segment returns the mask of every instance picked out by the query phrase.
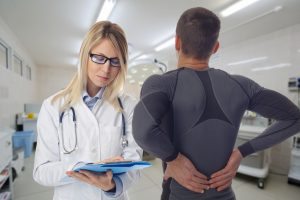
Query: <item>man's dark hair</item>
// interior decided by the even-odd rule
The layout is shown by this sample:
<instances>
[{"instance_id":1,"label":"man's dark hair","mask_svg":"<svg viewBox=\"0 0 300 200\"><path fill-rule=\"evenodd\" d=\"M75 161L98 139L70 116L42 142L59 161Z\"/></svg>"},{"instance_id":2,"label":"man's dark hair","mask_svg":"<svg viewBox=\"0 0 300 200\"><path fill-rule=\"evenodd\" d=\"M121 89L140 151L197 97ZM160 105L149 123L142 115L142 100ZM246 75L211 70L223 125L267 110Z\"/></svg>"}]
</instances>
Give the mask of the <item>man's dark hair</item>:
<instances>
[{"instance_id":1,"label":"man's dark hair","mask_svg":"<svg viewBox=\"0 0 300 200\"><path fill-rule=\"evenodd\" d=\"M211 11L201 7L195 7L197 8L192 8L185 11L181 16L177 24L176 30L176 34L181 40L181 44L183 53L188 56L198 59L207 59L210 55L213 48L218 38L220 29L220 21L218 17Z\"/></svg>"}]
</instances>

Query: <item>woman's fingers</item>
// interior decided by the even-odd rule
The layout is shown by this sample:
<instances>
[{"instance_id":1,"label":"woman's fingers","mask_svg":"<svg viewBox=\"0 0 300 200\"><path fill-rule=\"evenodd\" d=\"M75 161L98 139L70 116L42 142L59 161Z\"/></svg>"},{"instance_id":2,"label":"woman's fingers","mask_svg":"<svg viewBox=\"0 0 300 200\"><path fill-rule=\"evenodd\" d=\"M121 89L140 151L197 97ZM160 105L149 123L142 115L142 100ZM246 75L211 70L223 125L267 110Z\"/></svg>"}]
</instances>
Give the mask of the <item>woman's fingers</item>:
<instances>
[{"instance_id":1,"label":"woman's fingers","mask_svg":"<svg viewBox=\"0 0 300 200\"><path fill-rule=\"evenodd\" d=\"M99 162L100 163L116 162L120 161L124 161L124 158L121 156L116 156L114 157L110 157L112 158L105 159Z\"/></svg>"}]
</instances>

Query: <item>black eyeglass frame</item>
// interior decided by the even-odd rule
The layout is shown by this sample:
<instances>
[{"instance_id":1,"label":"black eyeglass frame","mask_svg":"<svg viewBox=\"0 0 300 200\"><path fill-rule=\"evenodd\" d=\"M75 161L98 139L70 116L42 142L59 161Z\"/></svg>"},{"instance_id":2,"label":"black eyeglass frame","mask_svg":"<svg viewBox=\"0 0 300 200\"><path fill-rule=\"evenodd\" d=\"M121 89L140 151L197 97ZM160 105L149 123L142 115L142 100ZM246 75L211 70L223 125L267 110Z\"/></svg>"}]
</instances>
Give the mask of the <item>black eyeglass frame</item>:
<instances>
[{"instance_id":1,"label":"black eyeglass frame","mask_svg":"<svg viewBox=\"0 0 300 200\"><path fill-rule=\"evenodd\" d=\"M97 64L105 64L109 59L110 66L117 68L120 68L121 66L120 60L116 57L112 57L112 58L107 57L104 55L97 54L91 53L89 53L89 57L91 58L92 62L96 63ZM97 62L95 59L96 55L97 56L104 58L104 61L102 62ZM116 60L118 63L117 65L115 62Z\"/></svg>"}]
</instances>

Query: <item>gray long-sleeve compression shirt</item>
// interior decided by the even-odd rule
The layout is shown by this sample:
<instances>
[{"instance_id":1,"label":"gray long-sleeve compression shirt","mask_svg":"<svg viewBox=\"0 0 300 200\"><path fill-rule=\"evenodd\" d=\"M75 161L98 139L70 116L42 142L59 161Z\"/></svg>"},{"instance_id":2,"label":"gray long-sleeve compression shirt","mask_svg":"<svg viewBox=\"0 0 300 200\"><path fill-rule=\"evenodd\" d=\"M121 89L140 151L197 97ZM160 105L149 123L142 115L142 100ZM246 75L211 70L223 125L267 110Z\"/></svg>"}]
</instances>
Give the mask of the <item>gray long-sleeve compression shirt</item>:
<instances>
[{"instance_id":1,"label":"gray long-sleeve compression shirt","mask_svg":"<svg viewBox=\"0 0 300 200\"><path fill-rule=\"evenodd\" d=\"M300 111L292 102L282 95L276 92L263 88L253 81L243 76L230 75L223 71L211 68L207 70L199 71L188 68L180 68L162 75L155 75L146 80L141 91L141 100L136 106L133 118L133 134L136 141L144 150L160 158L165 162L170 161L176 158L179 152L188 157L199 171L209 177L215 172L220 170L225 167L232 152L243 115L246 110L251 110L265 117L274 119L277 121L269 127L257 137L238 147L243 157L253 153L267 148L282 141L300 131ZM217 192L210 194L212 198L198 198L205 195L193 193L183 188L178 189L179 185L175 182L171 188L171 193L177 192L177 198L185 196L185 199L216 199L213 195L222 195ZM163 123L170 123L172 128L166 129L162 128L162 121L165 116L171 110L173 119ZM228 193L220 199L230 199L227 189L224 193ZM172 187L177 189L172 191ZM190 198L186 197L190 194Z\"/></svg>"}]
</instances>

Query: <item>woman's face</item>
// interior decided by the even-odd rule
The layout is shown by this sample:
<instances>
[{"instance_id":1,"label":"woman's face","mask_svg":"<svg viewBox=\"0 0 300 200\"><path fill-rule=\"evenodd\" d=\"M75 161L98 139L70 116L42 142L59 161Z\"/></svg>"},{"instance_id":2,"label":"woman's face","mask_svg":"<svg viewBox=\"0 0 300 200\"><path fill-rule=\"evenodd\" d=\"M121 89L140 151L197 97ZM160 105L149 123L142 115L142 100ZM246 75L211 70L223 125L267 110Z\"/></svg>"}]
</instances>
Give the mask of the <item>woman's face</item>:
<instances>
[{"instance_id":1,"label":"woman's face","mask_svg":"<svg viewBox=\"0 0 300 200\"><path fill-rule=\"evenodd\" d=\"M106 39L103 39L97 46L92 49L91 49L89 57L87 69L88 79L87 86L88 91L93 91L93 93L99 91L99 89L106 86L112 82L115 78L119 72L120 68L121 68L119 59L118 59L116 51L110 40Z\"/></svg>"}]
</instances>

